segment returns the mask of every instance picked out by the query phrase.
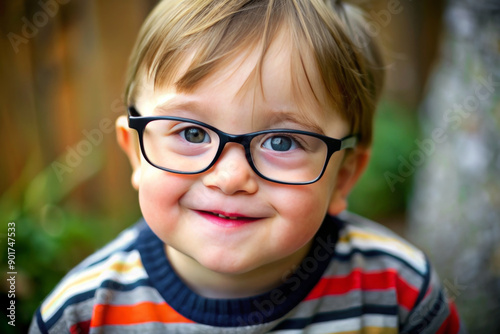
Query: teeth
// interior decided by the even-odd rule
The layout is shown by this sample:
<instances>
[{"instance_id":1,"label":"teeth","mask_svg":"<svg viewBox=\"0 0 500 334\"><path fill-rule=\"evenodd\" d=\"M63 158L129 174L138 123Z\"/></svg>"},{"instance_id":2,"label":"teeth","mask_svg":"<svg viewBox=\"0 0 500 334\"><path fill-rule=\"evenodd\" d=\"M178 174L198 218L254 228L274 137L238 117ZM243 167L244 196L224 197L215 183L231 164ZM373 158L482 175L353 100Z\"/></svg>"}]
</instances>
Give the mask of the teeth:
<instances>
[{"instance_id":1,"label":"teeth","mask_svg":"<svg viewBox=\"0 0 500 334\"><path fill-rule=\"evenodd\" d=\"M228 219L235 220L238 218L236 217L231 217L225 216L221 214L216 214L218 217Z\"/></svg>"}]
</instances>

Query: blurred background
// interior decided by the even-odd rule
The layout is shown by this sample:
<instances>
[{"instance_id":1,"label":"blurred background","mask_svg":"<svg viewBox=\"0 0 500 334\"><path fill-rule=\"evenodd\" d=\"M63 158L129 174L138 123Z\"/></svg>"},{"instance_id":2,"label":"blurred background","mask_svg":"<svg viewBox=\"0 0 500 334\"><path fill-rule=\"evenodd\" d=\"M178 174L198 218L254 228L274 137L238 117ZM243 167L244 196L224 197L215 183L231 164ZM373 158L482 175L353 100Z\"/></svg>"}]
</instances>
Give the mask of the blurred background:
<instances>
[{"instance_id":1,"label":"blurred background","mask_svg":"<svg viewBox=\"0 0 500 334\"><path fill-rule=\"evenodd\" d=\"M140 218L136 192L130 186L130 166L115 141L114 120L126 112L122 101L127 60L141 24L157 1L111 0L17 0L0 2L0 145L2 156L0 167L0 244L2 313L9 312L8 247L15 248L16 293L16 327L9 326L7 317L0 319L0 333L25 332L36 307L68 270ZM494 0L421 0L360 0L360 4L366 11L370 32L383 42L388 73L386 90L378 111L372 162L350 198L350 210L380 222L412 241L427 253L441 277L448 297L454 299L470 333L500 333L500 319L500 81L500 3ZM15 245L9 245L7 235L9 221L15 224Z\"/></svg>"}]
</instances>

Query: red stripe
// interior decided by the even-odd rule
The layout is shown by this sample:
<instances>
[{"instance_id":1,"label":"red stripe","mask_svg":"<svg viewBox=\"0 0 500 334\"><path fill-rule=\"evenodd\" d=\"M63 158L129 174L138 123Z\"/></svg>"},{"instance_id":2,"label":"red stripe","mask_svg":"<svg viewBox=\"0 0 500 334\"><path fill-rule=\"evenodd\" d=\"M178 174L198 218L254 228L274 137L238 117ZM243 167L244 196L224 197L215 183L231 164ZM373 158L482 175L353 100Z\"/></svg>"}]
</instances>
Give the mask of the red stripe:
<instances>
[{"instance_id":1,"label":"red stripe","mask_svg":"<svg viewBox=\"0 0 500 334\"><path fill-rule=\"evenodd\" d=\"M418 295L418 290L399 277L396 271L390 270L379 272L363 272L359 269L353 271L349 274L344 276L331 276L326 278L322 278L306 298L306 300L316 299L328 295L339 295L347 293L353 290L388 290L392 289L396 290L399 304L410 309L413 307Z\"/></svg>"},{"instance_id":2,"label":"red stripe","mask_svg":"<svg viewBox=\"0 0 500 334\"><path fill-rule=\"evenodd\" d=\"M455 334L459 332L460 326L460 322L458 313L455 305L453 302L449 302L450 313L439 329L436 333L437 334Z\"/></svg>"},{"instance_id":3,"label":"red stripe","mask_svg":"<svg viewBox=\"0 0 500 334\"><path fill-rule=\"evenodd\" d=\"M150 302L144 302L132 305L95 305L90 326L93 328L106 325L126 325L152 322L175 323L192 323L192 321L182 316L167 304L163 303L158 304Z\"/></svg>"},{"instance_id":4,"label":"red stripe","mask_svg":"<svg viewBox=\"0 0 500 334\"><path fill-rule=\"evenodd\" d=\"M81 322L75 324L70 327L70 333L73 334L88 334L90 329L90 320Z\"/></svg>"},{"instance_id":5,"label":"red stripe","mask_svg":"<svg viewBox=\"0 0 500 334\"><path fill-rule=\"evenodd\" d=\"M378 272L372 273L366 273L362 272L358 269L353 271L347 275L343 276L331 276L326 278L322 278L317 285L311 292L306 299L315 299L325 295L338 295L346 293L353 290L381 290L395 287L394 279L395 273L391 271Z\"/></svg>"},{"instance_id":6,"label":"red stripe","mask_svg":"<svg viewBox=\"0 0 500 334\"><path fill-rule=\"evenodd\" d=\"M398 275L397 277L397 294L398 304L404 307L408 310L414 309L413 308L420 292Z\"/></svg>"}]
</instances>

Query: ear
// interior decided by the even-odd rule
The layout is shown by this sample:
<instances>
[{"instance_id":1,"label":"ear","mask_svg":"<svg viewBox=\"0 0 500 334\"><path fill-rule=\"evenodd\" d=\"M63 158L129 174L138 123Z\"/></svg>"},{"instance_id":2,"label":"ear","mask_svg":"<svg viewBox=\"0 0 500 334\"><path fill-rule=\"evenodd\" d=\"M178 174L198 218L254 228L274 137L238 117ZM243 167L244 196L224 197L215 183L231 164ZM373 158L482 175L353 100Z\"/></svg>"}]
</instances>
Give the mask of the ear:
<instances>
[{"instance_id":1,"label":"ear","mask_svg":"<svg viewBox=\"0 0 500 334\"><path fill-rule=\"evenodd\" d=\"M131 164L133 170L131 180L132 185L137 191L140 183L140 172L141 164L139 148L137 142L137 136L134 129L129 128L127 118L124 116L120 116L116 121L116 129L117 139L118 143L128 157Z\"/></svg>"},{"instance_id":2,"label":"ear","mask_svg":"<svg viewBox=\"0 0 500 334\"><path fill-rule=\"evenodd\" d=\"M350 192L365 170L368 164L370 157L371 149L360 147L358 147L353 150L345 153L345 155L338 172L337 179L335 187L328 210L329 215L338 215L347 208L347 199Z\"/></svg>"}]
</instances>

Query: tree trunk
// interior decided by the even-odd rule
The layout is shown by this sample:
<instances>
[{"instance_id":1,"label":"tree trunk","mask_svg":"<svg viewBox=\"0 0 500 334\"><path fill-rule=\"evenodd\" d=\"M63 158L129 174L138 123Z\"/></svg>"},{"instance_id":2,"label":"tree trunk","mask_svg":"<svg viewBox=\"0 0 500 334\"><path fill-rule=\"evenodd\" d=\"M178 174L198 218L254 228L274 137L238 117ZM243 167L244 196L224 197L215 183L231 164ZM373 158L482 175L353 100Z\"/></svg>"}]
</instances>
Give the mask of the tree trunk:
<instances>
[{"instance_id":1,"label":"tree trunk","mask_svg":"<svg viewBox=\"0 0 500 334\"><path fill-rule=\"evenodd\" d=\"M427 94L421 109L423 132L416 149L426 156L426 162L417 175L415 181L415 190L410 211L409 238L425 250L442 278L448 297L453 298L470 333L500 333L500 55L500 1L488 0L449 0L445 14L446 24L439 61L430 80Z\"/></svg>"}]
</instances>

